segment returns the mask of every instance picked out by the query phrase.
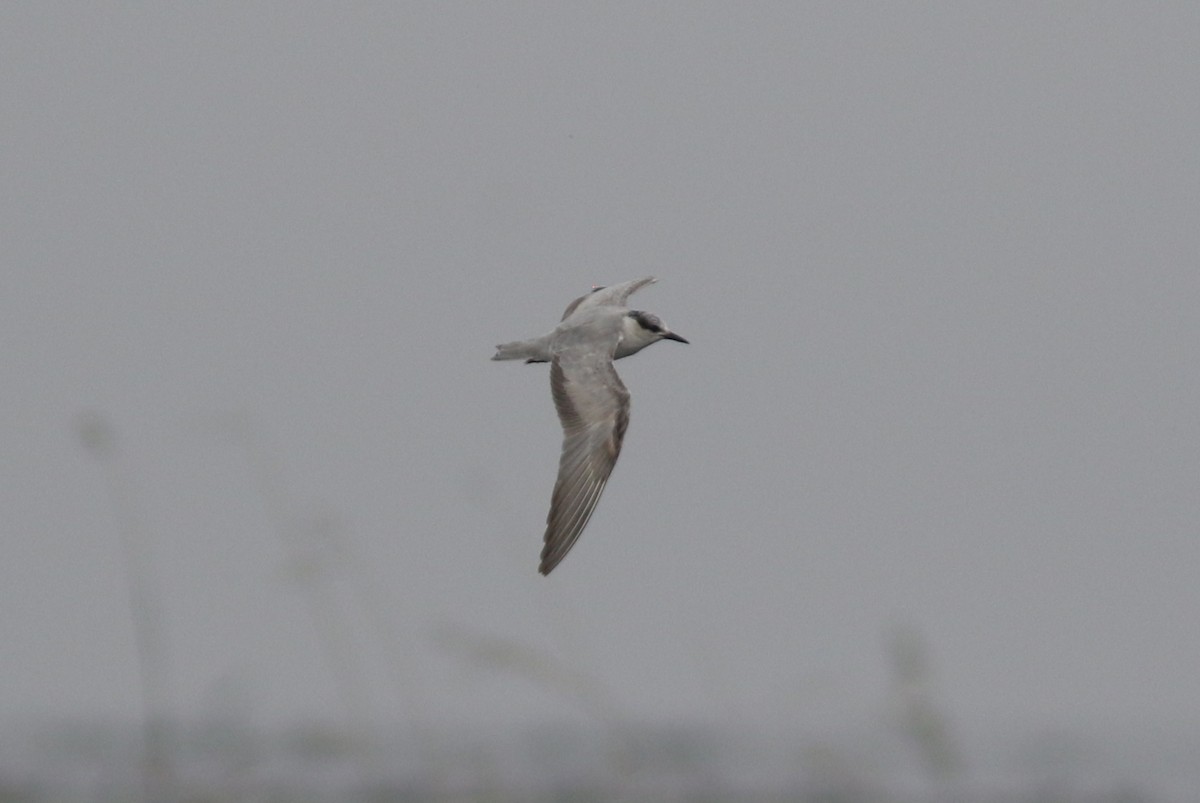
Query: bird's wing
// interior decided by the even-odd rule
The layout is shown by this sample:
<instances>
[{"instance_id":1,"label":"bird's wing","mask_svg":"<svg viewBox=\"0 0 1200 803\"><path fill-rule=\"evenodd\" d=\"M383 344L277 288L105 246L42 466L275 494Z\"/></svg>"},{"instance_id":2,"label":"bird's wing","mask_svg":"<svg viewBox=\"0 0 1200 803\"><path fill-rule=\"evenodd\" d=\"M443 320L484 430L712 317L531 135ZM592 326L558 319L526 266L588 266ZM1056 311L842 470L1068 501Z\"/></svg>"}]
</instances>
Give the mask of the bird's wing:
<instances>
[{"instance_id":1,"label":"bird's wing","mask_svg":"<svg viewBox=\"0 0 1200 803\"><path fill-rule=\"evenodd\" d=\"M580 347L564 349L552 359L550 375L552 394L564 432L564 438L557 479L548 516L539 571L547 575L563 558L572 547L588 522L617 460L629 419L630 395L612 366L613 349L605 351Z\"/></svg>"},{"instance_id":2,"label":"bird's wing","mask_svg":"<svg viewBox=\"0 0 1200 803\"><path fill-rule=\"evenodd\" d=\"M561 320L565 320L581 307L585 309L603 305L624 306L629 296L643 287L656 282L655 277L646 277L641 279L633 280L610 286L594 288L591 292L572 301L565 310Z\"/></svg>"}]
</instances>

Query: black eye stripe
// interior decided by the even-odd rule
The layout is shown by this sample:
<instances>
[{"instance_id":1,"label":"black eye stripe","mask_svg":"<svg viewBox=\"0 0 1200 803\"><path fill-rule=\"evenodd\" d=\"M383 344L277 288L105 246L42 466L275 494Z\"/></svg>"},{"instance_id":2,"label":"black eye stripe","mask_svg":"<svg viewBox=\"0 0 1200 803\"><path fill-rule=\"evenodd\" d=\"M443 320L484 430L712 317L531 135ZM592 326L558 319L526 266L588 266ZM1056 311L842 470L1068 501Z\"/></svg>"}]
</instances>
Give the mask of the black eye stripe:
<instances>
[{"instance_id":1,"label":"black eye stripe","mask_svg":"<svg viewBox=\"0 0 1200 803\"><path fill-rule=\"evenodd\" d=\"M643 311L633 310L628 313L641 327L651 332L658 333L662 331L662 325L660 320L655 315Z\"/></svg>"}]
</instances>

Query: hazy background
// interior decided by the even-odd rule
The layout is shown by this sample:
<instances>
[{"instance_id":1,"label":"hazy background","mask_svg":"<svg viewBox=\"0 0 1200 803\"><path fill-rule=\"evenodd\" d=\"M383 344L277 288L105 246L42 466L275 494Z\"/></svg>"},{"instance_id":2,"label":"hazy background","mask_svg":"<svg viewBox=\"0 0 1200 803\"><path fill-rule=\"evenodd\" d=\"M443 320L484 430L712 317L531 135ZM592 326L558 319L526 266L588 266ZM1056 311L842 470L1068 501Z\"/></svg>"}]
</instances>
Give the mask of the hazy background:
<instances>
[{"instance_id":1,"label":"hazy background","mask_svg":"<svg viewBox=\"0 0 1200 803\"><path fill-rule=\"evenodd\" d=\"M1200 450L1200 94L1200 6L1189 3L961 4L35 4L0 8L0 512L0 725L52 717L133 720L143 711L122 539L134 533L163 636L166 714L188 720L228 706L258 724L317 720L452 724L590 721L588 706L486 651L502 643L583 679L618 717L641 722L731 723L768 732L869 728L887 718L890 633L920 633L932 662L939 705L958 731L1194 732L1200 719ZM583 539L549 579L535 573L560 439L544 366L489 363L494 343L543 332L587 288L649 274L661 282L635 297L693 343L660 345L619 365L634 402L623 458ZM79 426L113 428L109 460L81 445Z\"/></svg>"}]
</instances>

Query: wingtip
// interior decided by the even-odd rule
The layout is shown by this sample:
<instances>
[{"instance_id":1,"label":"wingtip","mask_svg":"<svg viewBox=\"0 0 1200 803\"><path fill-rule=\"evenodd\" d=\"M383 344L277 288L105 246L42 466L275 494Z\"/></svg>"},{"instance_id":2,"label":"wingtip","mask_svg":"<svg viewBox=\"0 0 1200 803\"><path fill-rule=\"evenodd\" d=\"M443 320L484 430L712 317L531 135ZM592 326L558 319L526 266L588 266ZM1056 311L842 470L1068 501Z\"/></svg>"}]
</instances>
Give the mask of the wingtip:
<instances>
[{"instance_id":1,"label":"wingtip","mask_svg":"<svg viewBox=\"0 0 1200 803\"><path fill-rule=\"evenodd\" d=\"M565 553L561 554L552 554L548 548L547 548L541 558L538 569L539 574L543 576L548 576L561 562L565 556Z\"/></svg>"}]
</instances>

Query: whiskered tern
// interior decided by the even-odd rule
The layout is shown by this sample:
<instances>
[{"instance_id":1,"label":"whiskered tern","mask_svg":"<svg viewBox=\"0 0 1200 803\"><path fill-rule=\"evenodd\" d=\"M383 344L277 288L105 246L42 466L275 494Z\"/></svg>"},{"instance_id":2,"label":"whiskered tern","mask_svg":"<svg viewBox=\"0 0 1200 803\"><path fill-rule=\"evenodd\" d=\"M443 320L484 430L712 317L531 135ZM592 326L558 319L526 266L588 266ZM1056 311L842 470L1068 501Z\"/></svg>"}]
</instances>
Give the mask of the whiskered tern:
<instances>
[{"instance_id":1,"label":"whiskered tern","mask_svg":"<svg viewBox=\"0 0 1200 803\"><path fill-rule=\"evenodd\" d=\"M618 458L629 419L630 395L613 367L613 360L629 356L662 339L690 342L670 330L655 314L626 307L630 294L656 281L652 276L594 290L570 303L559 325L547 334L535 338L498 345L493 360L524 359L526 363L549 362L552 397L565 435L548 517L539 571L546 576L567 555L588 522Z\"/></svg>"}]
</instances>

